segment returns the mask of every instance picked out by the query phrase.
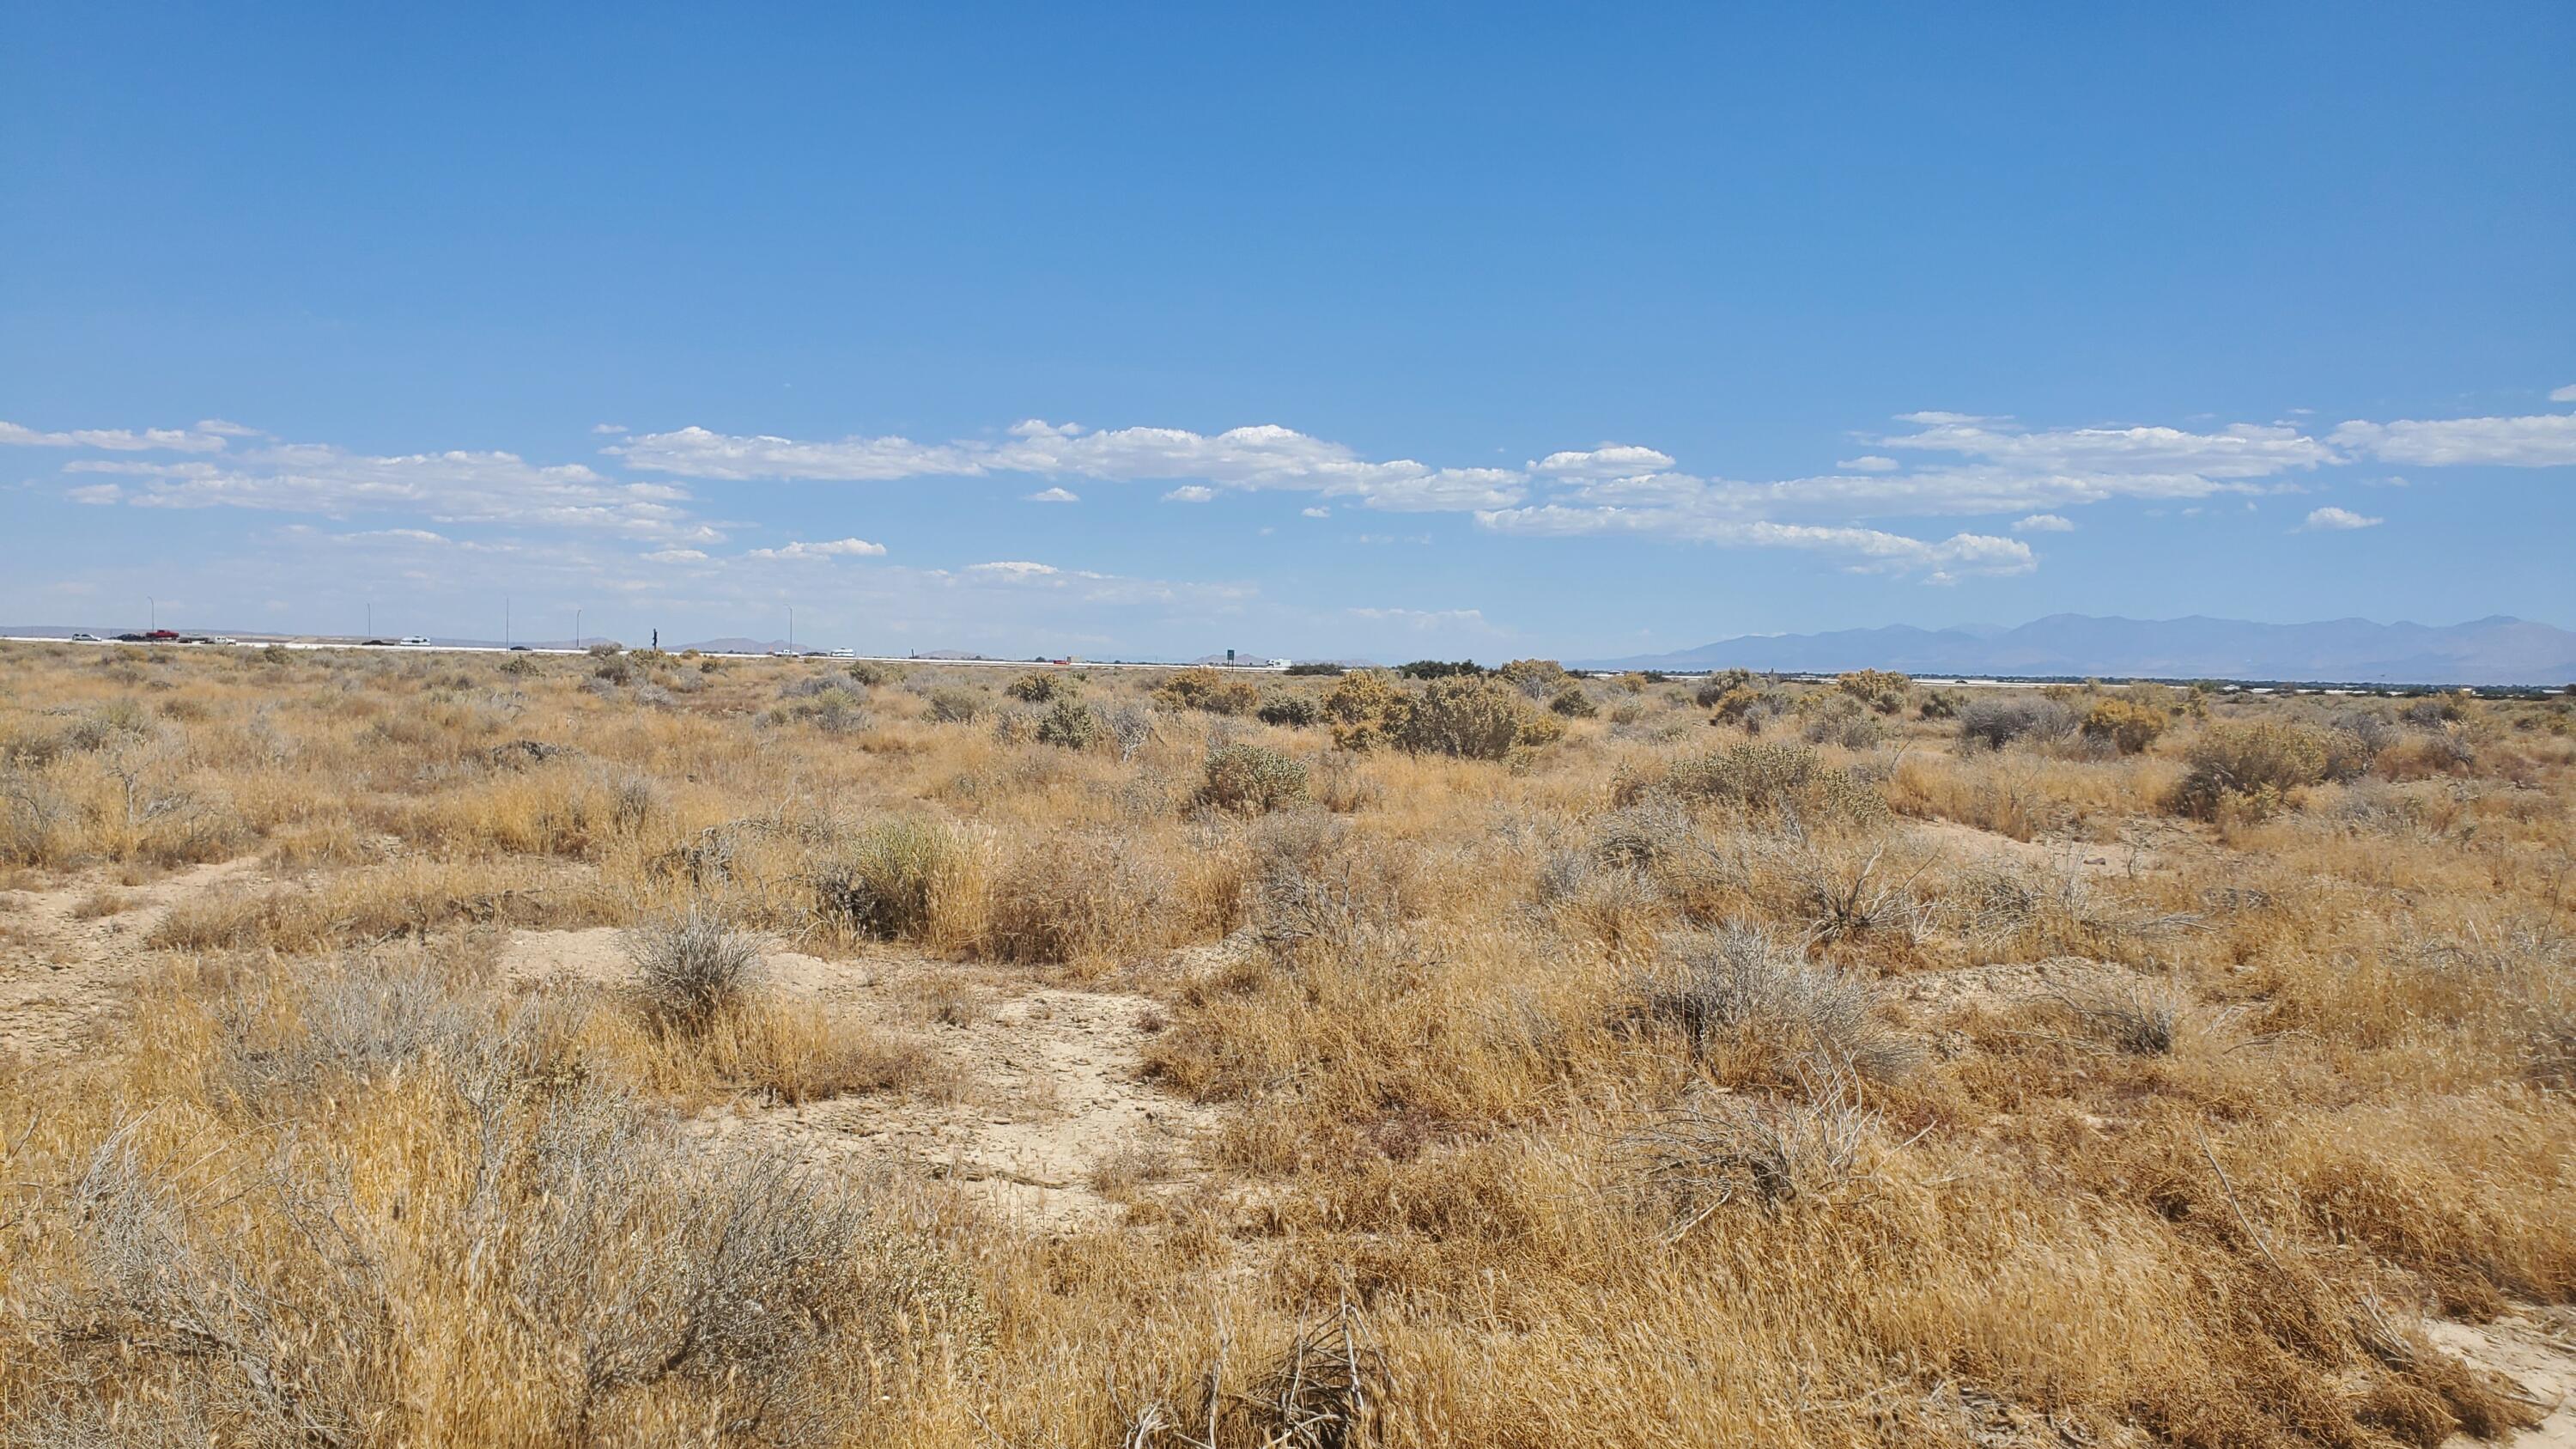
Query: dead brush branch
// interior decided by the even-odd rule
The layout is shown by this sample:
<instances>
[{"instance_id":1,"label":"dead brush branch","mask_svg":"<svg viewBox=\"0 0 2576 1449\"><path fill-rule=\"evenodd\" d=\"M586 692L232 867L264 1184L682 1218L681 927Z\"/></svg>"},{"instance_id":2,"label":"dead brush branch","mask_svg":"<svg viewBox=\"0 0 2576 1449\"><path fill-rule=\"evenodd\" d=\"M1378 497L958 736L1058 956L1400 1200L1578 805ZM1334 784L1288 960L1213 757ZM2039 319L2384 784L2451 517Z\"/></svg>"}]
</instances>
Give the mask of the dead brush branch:
<instances>
[{"instance_id":1,"label":"dead brush branch","mask_svg":"<svg viewBox=\"0 0 2576 1449\"><path fill-rule=\"evenodd\" d=\"M1279 1362L1263 1379L1253 1402L1261 1417L1256 1441L1267 1449L1343 1449L1366 1439L1387 1390L1387 1364L1360 1309L1346 1300L1319 1321L1302 1327L1283 1351Z\"/></svg>"}]
</instances>

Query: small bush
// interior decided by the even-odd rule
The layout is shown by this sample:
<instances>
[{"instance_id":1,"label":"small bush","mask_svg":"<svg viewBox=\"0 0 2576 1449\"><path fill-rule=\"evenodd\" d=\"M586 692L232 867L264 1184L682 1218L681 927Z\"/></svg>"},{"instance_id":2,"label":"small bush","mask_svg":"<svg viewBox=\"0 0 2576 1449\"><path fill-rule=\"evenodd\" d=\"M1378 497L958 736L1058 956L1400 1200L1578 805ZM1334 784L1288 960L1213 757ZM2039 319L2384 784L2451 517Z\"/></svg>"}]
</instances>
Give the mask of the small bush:
<instances>
[{"instance_id":1,"label":"small bush","mask_svg":"<svg viewBox=\"0 0 2576 1449\"><path fill-rule=\"evenodd\" d=\"M2066 738L2077 730L2080 720L2069 706L2052 698L2022 697L1978 699L1966 705L1958 714L1962 742L1997 749L2019 740L2051 741Z\"/></svg>"},{"instance_id":2,"label":"small bush","mask_svg":"<svg viewBox=\"0 0 2576 1449\"><path fill-rule=\"evenodd\" d=\"M1837 819L1862 824L1884 823L1892 814L1883 797L1848 772L1826 766L1813 749L1792 745L1747 743L1667 761L1660 777L1624 776L1614 787L1614 805L1625 807L1659 791L1684 801L1731 804L1750 811L1792 810L1811 820Z\"/></svg>"},{"instance_id":3,"label":"small bush","mask_svg":"<svg viewBox=\"0 0 2576 1449\"><path fill-rule=\"evenodd\" d=\"M1693 700L1701 708L1715 708L1735 690L1752 690L1754 676L1751 671L1736 668L1711 673L1694 689Z\"/></svg>"},{"instance_id":4,"label":"small bush","mask_svg":"<svg viewBox=\"0 0 2576 1449\"><path fill-rule=\"evenodd\" d=\"M1956 717L1965 702L1964 695L1952 690L1933 689L1923 692L1918 707L1918 717L1928 721L1948 720Z\"/></svg>"},{"instance_id":5,"label":"small bush","mask_svg":"<svg viewBox=\"0 0 2576 1449\"><path fill-rule=\"evenodd\" d=\"M1046 672L1033 671L1017 676L1004 690L1012 698L1026 703L1041 704L1074 697L1078 692L1078 685L1068 676Z\"/></svg>"},{"instance_id":6,"label":"small bush","mask_svg":"<svg viewBox=\"0 0 2576 1449\"><path fill-rule=\"evenodd\" d=\"M2138 754L2147 749L2167 728L2167 717L2162 711L2121 698L2105 698L2095 703L2084 717L2081 730L2085 737L2110 744L2122 755Z\"/></svg>"},{"instance_id":7,"label":"small bush","mask_svg":"<svg viewBox=\"0 0 2576 1449\"><path fill-rule=\"evenodd\" d=\"M1104 722L1100 714L1067 692L1058 696L1051 707L1037 722L1033 736L1038 742L1075 750L1087 749L1102 738L1105 731Z\"/></svg>"},{"instance_id":8,"label":"small bush","mask_svg":"<svg viewBox=\"0 0 2576 1449\"><path fill-rule=\"evenodd\" d=\"M763 962L755 939L732 929L721 917L694 909L682 918L629 931L624 940L644 1001L657 1017L686 1028L702 1028L720 1014L741 1004L756 984Z\"/></svg>"},{"instance_id":9,"label":"small bush","mask_svg":"<svg viewBox=\"0 0 2576 1449\"><path fill-rule=\"evenodd\" d=\"M1579 683L1568 682L1549 701L1549 711L1567 718L1592 718L1599 714L1599 707Z\"/></svg>"},{"instance_id":10,"label":"small bush","mask_svg":"<svg viewBox=\"0 0 2576 1449\"><path fill-rule=\"evenodd\" d=\"M1399 742L1408 752L1444 754L1464 758L1495 760L1507 758L1515 749L1547 742L1563 732L1559 721L1533 710L1517 689L1498 680L1469 676L1452 676L1435 680L1412 703Z\"/></svg>"},{"instance_id":11,"label":"small bush","mask_svg":"<svg viewBox=\"0 0 2576 1449\"><path fill-rule=\"evenodd\" d=\"M1156 705L1175 711L1193 709L1226 716L1238 716L1252 712L1261 703L1258 688L1251 681L1232 677L1211 666L1199 666L1176 673L1153 692Z\"/></svg>"},{"instance_id":12,"label":"small bush","mask_svg":"<svg viewBox=\"0 0 2576 1449\"><path fill-rule=\"evenodd\" d=\"M989 698L979 690L953 686L934 688L928 697L930 718L945 723L971 723L988 713L991 707Z\"/></svg>"},{"instance_id":13,"label":"small bush","mask_svg":"<svg viewBox=\"0 0 2576 1449\"><path fill-rule=\"evenodd\" d=\"M1808 964L1758 928L1730 922L1712 935L1684 944L1643 991L1645 1017L1681 1030L1694 1059L1703 1058L1725 1043L1778 1062L1805 1059L1844 1064L1867 1078L1890 1079L1901 1075L1920 1058L1915 1045L1878 1021L1870 986L1831 968Z\"/></svg>"},{"instance_id":14,"label":"small bush","mask_svg":"<svg viewBox=\"0 0 2576 1449\"><path fill-rule=\"evenodd\" d=\"M1459 677L1477 677L1487 673L1484 667L1471 660L1448 662L1433 660L1418 660L1397 666L1395 673L1403 678L1419 681L1427 681Z\"/></svg>"},{"instance_id":15,"label":"small bush","mask_svg":"<svg viewBox=\"0 0 2576 1449\"><path fill-rule=\"evenodd\" d=\"M1308 770L1302 760L1259 745L1225 745L1211 751L1206 761L1204 781L1195 798L1201 803L1244 814L1265 814L1306 798Z\"/></svg>"},{"instance_id":16,"label":"small bush","mask_svg":"<svg viewBox=\"0 0 2576 1449\"><path fill-rule=\"evenodd\" d=\"M1348 672L1345 665L1329 661L1308 661L1291 664L1284 673L1294 676L1309 676L1338 677Z\"/></svg>"},{"instance_id":17,"label":"small bush","mask_svg":"<svg viewBox=\"0 0 2576 1449\"><path fill-rule=\"evenodd\" d=\"M2185 752L2190 771L2169 804L2180 813L2201 818L2217 818L2223 811L2258 818L2293 802L2297 791L2326 781L2336 758L2330 733L2297 724L2268 722L2212 728L2193 741Z\"/></svg>"},{"instance_id":18,"label":"small bush","mask_svg":"<svg viewBox=\"0 0 2576 1449\"><path fill-rule=\"evenodd\" d=\"M1256 717L1264 723L1291 728L1310 728L1322 718L1322 710L1313 698L1303 694L1281 693L1264 700L1256 711Z\"/></svg>"},{"instance_id":19,"label":"small bush","mask_svg":"<svg viewBox=\"0 0 2576 1449\"><path fill-rule=\"evenodd\" d=\"M880 939L923 939L933 934L942 899L970 875L969 846L951 826L922 816L881 819L860 832L840 860L817 875L816 892L821 914L860 935Z\"/></svg>"},{"instance_id":20,"label":"small bush","mask_svg":"<svg viewBox=\"0 0 2576 1449\"><path fill-rule=\"evenodd\" d=\"M1408 727L1413 707L1413 697L1385 673L1373 670L1345 673L1323 699L1323 712L1332 722L1332 732L1336 748L1358 751L1399 745Z\"/></svg>"},{"instance_id":21,"label":"small bush","mask_svg":"<svg viewBox=\"0 0 2576 1449\"><path fill-rule=\"evenodd\" d=\"M1877 714L1892 715L1902 711L1912 689L1912 678L1902 673L1870 669L1839 674L1834 682L1838 689Z\"/></svg>"},{"instance_id":22,"label":"small bush","mask_svg":"<svg viewBox=\"0 0 2576 1449\"><path fill-rule=\"evenodd\" d=\"M848 677L864 687L876 687L895 682L901 677L902 670L876 661L861 660L850 664L846 671Z\"/></svg>"}]
</instances>

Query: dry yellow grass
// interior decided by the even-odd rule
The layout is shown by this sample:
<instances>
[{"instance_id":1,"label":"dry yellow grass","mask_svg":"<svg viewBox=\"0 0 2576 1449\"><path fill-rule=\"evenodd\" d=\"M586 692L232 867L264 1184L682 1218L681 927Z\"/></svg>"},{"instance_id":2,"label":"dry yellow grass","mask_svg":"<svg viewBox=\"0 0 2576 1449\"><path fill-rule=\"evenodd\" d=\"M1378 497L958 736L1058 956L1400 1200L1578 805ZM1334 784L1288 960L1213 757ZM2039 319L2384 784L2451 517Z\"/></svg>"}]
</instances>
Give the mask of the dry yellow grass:
<instances>
[{"instance_id":1,"label":"dry yellow grass","mask_svg":"<svg viewBox=\"0 0 2576 1449\"><path fill-rule=\"evenodd\" d=\"M814 662L293 656L0 647L0 864L86 930L129 919L104 881L247 857L249 874L159 911L91 1050L0 1060L0 1437L21 1444L1750 1445L2102 1443L2416 1445L2505 1429L2528 1411L2416 1332L2419 1319L2576 1301L2576 757L2564 701L2450 703L2407 725L2387 701L2131 695L2169 722L2136 754L2071 729L1986 748L1907 708L1899 684L1779 686L1720 726L1678 685L1594 680L1540 732L1499 762L1332 748L1331 733L1192 707L1143 673L1075 680L1098 737L1079 751L1046 743L1005 675L927 665L863 686ZM902 1161L800 1150L802 1106L973 1095L936 1055L934 1034L1032 983L1152 997L1149 1081L1213 1114L1200 1140L1103 1159L1091 1180L1122 1218L1036 1231ZM615 984L520 981L495 964L506 929L647 925L696 910L860 976L878 957L936 958L906 1032L856 1032L803 999L753 989L682 1023ZM2320 775L2181 815L2176 798L2207 731L2269 723L2315 732ZM1304 763L1307 801L1264 814L1199 804L1211 749L1256 744ZM720 1106L777 1113L771 1137L712 1136L692 1126ZM1751 722L1785 752L1709 757Z\"/></svg>"}]
</instances>

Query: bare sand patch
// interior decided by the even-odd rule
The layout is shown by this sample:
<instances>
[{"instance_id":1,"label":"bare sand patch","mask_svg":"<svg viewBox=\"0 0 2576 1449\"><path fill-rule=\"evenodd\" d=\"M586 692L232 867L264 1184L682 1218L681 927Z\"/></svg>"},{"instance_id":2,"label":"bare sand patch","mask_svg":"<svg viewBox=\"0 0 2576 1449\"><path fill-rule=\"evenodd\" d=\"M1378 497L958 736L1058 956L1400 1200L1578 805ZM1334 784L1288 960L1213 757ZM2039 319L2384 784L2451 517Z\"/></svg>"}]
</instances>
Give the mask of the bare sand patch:
<instances>
[{"instance_id":1,"label":"bare sand patch","mask_svg":"<svg viewBox=\"0 0 2576 1449\"><path fill-rule=\"evenodd\" d=\"M697 1125L713 1139L782 1145L814 1165L863 1158L889 1160L960 1187L1011 1218L1043 1231L1115 1221L1122 1207L1101 1189L1112 1178L1146 1191L1172 1191L1189 1181L1187 1146L1215 1113L1156 1089L1142 1077L1143 1048L1161 1024L1162 1008L1150 998L1116 992L1037 986L1009 974L978 973L891 949L835 961L772 946L763 956L769 988L811 1003L850 1030L901 1033L927 1043L962 1090L951 1100L872 1094L783 1106L743 1102L702 1114ZM504 973L518 980L571 979L599 986L621 985L630 969L619 929L513 931L500 959Z\"/></svg>"},{"instance_id":2,"label":"bare sand patch","mask_svg":"<svg viewBox=\"0 0 2576 1449\"><path fill-rule=\"evenodd\" d=\"M116 1014L131 983L152 965L151 932L174 906L238 884L258 870L255 858L187 867L135 886L121 885L115 867L86 870L44 889L6 892L11 908L0 915L0 1051L33 1059L65 1055L79 1048L99 1022Z\"/></svg>"},{"instance_id":3,"label":"bare sand patch","mask_svg":"<svg viewBox=\"0 0 2576 1449\"><path fill-rule=\"evenodd\" d=\"M2506 1440L2517 1449L2568 1449L2576 1444L2576 1308L2525 1305L2484 1325L2434 1320L2423 1325L2433 1343L2473 1367L2510 1380L2545 1416L2539 1424ZM2455 1434L2446 1446L2468 1446L2482 1442Z\"/></svg>"}]
</instances>

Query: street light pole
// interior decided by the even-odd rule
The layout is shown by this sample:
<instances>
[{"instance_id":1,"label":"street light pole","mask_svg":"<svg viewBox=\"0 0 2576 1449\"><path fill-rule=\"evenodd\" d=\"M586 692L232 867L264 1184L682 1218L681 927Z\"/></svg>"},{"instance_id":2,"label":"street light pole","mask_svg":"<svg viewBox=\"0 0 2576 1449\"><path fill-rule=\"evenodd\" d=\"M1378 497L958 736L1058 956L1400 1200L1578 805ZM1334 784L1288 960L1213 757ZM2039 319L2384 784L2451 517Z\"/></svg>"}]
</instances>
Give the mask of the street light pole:
<instances>
[{"instance_id":1,"label":"street light pole","mask_svg":"<svg viewBox=\"0 0 2576 1449\"><path fill-rule=\"evenodd\" d=\"M577 606L576 613L576 625L575 646L577 653L582 647L582 639L581 620L582 610Z\"/></svg>"}]
</instances>

